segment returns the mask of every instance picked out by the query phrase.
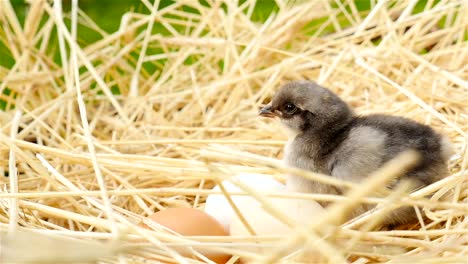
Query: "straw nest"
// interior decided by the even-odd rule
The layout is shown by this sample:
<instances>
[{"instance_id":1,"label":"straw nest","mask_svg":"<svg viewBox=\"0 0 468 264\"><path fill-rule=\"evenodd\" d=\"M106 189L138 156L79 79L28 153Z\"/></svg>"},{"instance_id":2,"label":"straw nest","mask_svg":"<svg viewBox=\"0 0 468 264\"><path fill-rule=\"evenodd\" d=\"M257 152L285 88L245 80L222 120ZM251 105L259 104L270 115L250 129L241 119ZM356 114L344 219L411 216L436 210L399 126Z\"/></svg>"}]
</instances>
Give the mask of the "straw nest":
<instances>
[{"instance_id":1,"label":"straw nest","mask_svg":"<svg viewBox=\"0 0 468 264\"><path fill-rule=\"evenodd\" d=\"M127 13L122 17L119 31L109 34L104 32L73 4L70 13L61 12L60 2L31 1L24 24L20 23L10 3L0 0L0 38L14 59L14 64L0 67L0 98L6 110L0 112L1 127L0 140L0 225L3 262L41 261L50 263L98 261L102 263L145 263L176 260L187 263L204 262L181 257L174 246L198 246L233 253L232 264L243 258L259 263L300 262L289 253L318 249L318 258L304 262L395 263L467 263L468 238L466 153L468 120L468 95L467 1L431 1L419 12L413 12L418 1L378 1L369 11L359 12L353 1L312 1L278 2L278 10L261 23L251 20L255 0L237 5L230 1L211 3L209 7L193 1L179 1L161 9L143 0L149 14ZM337 201L323 216L313 219L307 229L299 229L286 237L183 237L137 227L142 218L164 208L175 207L203 208L206 197L217 182L243 172L265 173L282 180L289 170L280 163L286 136L278 123L258 117L258 108L267 102L282 82L309 78L337 92L361 114L378 112L408 117L430 125L450 138L455 151L450 163L450 175L439 182L410 194L401 191L379 198L369 195L411 160L405 159L376 173L376 177L351 190L349 199L333 195L292 194L306 199ZM419 223L392 231L373 229L380 215L378 211L343 224L340 216L359 201L417 205L428 216ZM76 40L78 22L101 35L101 39L89 46ZM249 243L280 240L278 246L262 254L249 250ZM306 177L324 180L320 175L301 172ZM282 193L256 193L257 196L278 196ZM275 211L276 217L283 220L287 214ZM155 33L156 26L163 29L163 33Z\"/></svg>"}]
</instances>

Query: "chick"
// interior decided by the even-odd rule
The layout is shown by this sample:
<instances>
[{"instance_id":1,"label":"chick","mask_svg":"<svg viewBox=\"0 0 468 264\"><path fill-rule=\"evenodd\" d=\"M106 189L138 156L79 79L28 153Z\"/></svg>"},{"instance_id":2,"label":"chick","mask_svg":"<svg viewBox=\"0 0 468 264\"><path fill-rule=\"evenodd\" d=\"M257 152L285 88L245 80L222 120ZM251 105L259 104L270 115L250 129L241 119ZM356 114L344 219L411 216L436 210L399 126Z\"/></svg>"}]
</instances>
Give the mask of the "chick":
<instances>
[{"instance_id":1,"label":"chick","mask_svg":"<svg viewBox=\"0 0 468 264\"><path fill-rule=\"evenodd\" d=\"M377 114L362 116L357 116L349 106L333 92L311 81L295 81L286 84L277 92L270 103L260 110L260 115L266 117L278 117L281 121L292 133L284 150L284 160L287 165L328 175L337 178L357 183L364 181L367 176L388 161L403 151L409 149L417 150L421 157L419 163L399 179L411 179L416 188L424 187L440 179L448 174L447 161L452 152L450 144L446 138L438 134L430 127L402 117ZM298 176L288 175L286 185L289 190L300 192L313 193L342 194L343 190ZM396 225L414 221L417 217L412 207L403 207L390 213L383 221L384 225ZM352 217L372 208L370 205L363 205L352 213Z\"/></svg>"}]
</instances>

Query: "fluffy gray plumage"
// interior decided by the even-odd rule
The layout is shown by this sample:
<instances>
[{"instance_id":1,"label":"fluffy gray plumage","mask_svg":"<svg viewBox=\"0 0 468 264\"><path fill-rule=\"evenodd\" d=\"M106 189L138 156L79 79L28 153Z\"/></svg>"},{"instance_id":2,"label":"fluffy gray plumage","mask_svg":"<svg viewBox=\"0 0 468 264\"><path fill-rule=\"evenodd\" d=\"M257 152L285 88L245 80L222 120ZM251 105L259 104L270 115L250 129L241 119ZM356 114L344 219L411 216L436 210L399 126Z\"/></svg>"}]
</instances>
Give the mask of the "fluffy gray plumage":
<instances>
[{"instance_id":1,"label":"fluffy gray plumage","mask_svg":"<svg viewBox=\"0 0 468 264\"><path fill-rule=\"evenodd\" d=\"M331 91L313 82L307 81L295 81L285 85L279 90L270 103L260 111L260 115L268 117L279 117L282 123L294 133L285 147L284 160L288 165L324 174L358 183L362 181L372 172L404 150L413 149L419 152L421 156L420 162L403 177L412 180L416 188L423 187L440 179L448 174L447 161L451 153L450 145L446 139L427 126L405 118L378 114L363 116L357 116L347 104ZM289 175L287 179L287 186L290 190L303 192L326 193L342 193L339 189L294 175ZM401 208L391 213L384 221L384 225L392 225L406 223L415 219L415 214L413 208ZM353 213L352 217L372 207L364 205Z\"/></svg>"}]
</instances>

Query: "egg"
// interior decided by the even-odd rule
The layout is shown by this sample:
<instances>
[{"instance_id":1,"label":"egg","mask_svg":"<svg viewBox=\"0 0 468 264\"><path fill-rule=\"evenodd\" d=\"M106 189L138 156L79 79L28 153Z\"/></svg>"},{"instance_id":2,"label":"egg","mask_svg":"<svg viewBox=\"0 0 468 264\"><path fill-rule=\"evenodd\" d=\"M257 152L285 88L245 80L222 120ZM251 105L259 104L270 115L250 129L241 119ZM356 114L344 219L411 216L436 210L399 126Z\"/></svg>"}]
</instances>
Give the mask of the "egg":
<instances>
[{"instance_id":1,"label":"egg","mask_svg":"<svg viewBox=\"0 0 468 264\"><path fill-rule=\"evenodd\" d=\"M291 228L286 225L264 209L260 204L241 204L239 208L245 220L247 221L254 231L256 235L282 235L291 233ZM316 202L312 200L297 199L291 198L271 198L267 200L279 211L283 213L294 221L299 225L304 225L310 223L311 219L317 218L321 214L324 212L324 208L322 207ZM238 216L235 216L230 226L230 235L251 235Z\"/></svg>"},{"instance_id":2,"label":"egg","mask_svg":"<svg viewBox=\"0 0 468 264\"><path fill-rule=\"evenodd\" d=\"M244 218L257 236L287 236L293 233L293 227L290 227L279 220L267 211L259 204L242 204L239 208ZM297 199L291 198L271 198L267 200L279 211L283 213L298 225L306 225L321 215L326 210L316 202L312 200ZM230 236L249 236L251 235L238 216L233 218L230 227ZM263 242L249 247L248 250L258 253L262 253L271 252L272 248L270 248L280 241L267 242L269 243Z\"/></svg>"},{"instance_id":3,"label":"egg","mask_svg":"<svg viewBox=\"0 0 468 264\"><path fill-rule=\"evenodd\" d=\"M219 221L227 231L230 229L230 224L235 214L235 212L231 205L226 198L224 194L212 194L207 196L204 211ZM234 178L260 192L271 191L280 191L285 189L285 185L275 179L271 176L263 174L251 173L244 173L234 176ZM242 204L258 204L258 201L252 197L244 195L232 195L230 196L236 207L242 206ZM228 193L242 192L244 191L228 180L225 180L221 183ZM214 186L213 191L221 192L219 186Z\"/></svg>"},{"instance_id":4,"label":"egg","mask_svg":"<svg viewBox=\"0 0 468 264\"><path fill-rule=\"evenodd\" d=\"M170 208L156 212L148 217L148 218L157 223L181 235L188 236L228 236L229 234L221 224L213 217L200 210L189 208ZM202 247L198 248L193 248L215 263L225 263L229 260L231 256L227 254L203 249ZM188 250L186 251L179 251L180 254L184 256L196 259L197 257L192 255ZM143 222L139 225L146 228L151 228Z\"/></svg>"}]
</instances>

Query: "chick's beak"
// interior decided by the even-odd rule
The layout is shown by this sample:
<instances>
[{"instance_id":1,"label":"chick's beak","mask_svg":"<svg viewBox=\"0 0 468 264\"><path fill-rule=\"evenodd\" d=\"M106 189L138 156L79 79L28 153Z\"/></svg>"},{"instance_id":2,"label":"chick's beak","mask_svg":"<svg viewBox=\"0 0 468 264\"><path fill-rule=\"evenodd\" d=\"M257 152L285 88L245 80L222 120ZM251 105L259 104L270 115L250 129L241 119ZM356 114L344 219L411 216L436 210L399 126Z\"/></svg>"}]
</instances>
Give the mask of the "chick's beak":
<instances>
[{"instance_id":1,"label":"chick's beak","mask_svg":"<svg viewBox=\"0 0 468 264\"><path fill-rule=\"evenodd\" d=\"M278 116L278 114L273 111L271 105L269 104L265 106L260 110L259 114L260 116L272 118Z\"/></svg>"}]
</instances>

